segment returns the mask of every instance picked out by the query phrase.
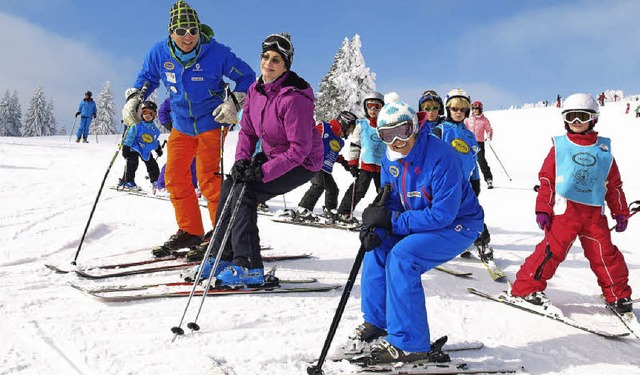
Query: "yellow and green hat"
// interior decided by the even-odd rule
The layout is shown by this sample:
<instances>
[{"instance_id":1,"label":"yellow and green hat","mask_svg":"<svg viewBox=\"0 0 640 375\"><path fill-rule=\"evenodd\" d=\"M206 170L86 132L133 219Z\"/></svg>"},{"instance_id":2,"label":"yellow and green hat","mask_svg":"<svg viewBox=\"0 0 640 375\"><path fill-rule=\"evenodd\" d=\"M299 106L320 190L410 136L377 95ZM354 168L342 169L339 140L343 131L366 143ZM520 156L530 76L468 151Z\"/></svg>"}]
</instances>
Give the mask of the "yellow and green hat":
<instances>
[{"instance_id":1,"label":"yellow and green hat","mask_svg":"<svg viewBox=\"0 0 640 375\"><path fill-rule=\"evenodd\" d=\"M178 0L171 8L170 11L170 20L168 26L169 33L178 28L183 28L200 27L200 22L196 11L186 2L182 0Z\"/></svg>"}]
</instances>

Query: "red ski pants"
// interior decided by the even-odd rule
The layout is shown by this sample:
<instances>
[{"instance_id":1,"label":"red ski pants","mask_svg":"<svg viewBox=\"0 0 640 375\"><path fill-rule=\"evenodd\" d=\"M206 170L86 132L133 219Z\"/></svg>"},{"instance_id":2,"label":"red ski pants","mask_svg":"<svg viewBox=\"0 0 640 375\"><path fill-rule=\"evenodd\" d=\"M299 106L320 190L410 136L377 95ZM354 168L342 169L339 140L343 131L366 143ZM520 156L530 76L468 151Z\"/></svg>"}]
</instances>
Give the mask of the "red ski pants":
<instances>
[{"instance_id":1,"label":"red ski pants","mask_svg":"<svg viewBox=\"0 0 640 375\"><path fill-rule=\"evenodd\" d=\"M545 290L548 280L552 278L557 268L565 259L576 237L580 240L585 256L588 260L607 302L613 302L619 299L631 297L631 289L628 283L628 269L623 256L617 247L612 244L606 217L602 213L602 208L582 205L569 201L566 212L553 218L551 228L544 240L537 245L532 255L527 258L516 275L516 280L512 287L512 294L516 296L524 296L533 292Z\"/></svg>"},{"instance_id":2,"label":"red ski pants","mask_svg":"<svg viewBox=\"0 0 640 375\"><path fill-rule=\"evenodd\" d=\"M215 221L221 186L220 166L221 152L221 129L208 131L194 136L187 135L178 131L174 127L169 137L167 147L167 160L165 174L166 187L170 194L170 198L174 207L176 219L179 228L193 235L204 235L203 222L197 197L191 181L191 173L190 166L195 155L197 176L201 192L208 201L208 210L212 225Z\"/></svg>"}]
</instances>

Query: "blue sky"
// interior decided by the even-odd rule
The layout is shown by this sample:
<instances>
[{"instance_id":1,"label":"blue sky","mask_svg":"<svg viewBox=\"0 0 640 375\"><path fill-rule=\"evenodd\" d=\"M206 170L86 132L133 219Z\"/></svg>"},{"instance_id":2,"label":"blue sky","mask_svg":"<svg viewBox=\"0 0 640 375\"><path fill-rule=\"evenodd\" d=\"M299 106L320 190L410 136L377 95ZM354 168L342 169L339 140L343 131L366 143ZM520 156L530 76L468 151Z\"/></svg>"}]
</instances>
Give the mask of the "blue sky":
<instances>
[{"instance_id":1,"label":"blue sky","mask_svg":"<svg viewBox=\"0 0 640 375\"><path fill-rule=\"evenodd\" d=\"M421 92L428 88L435 89L443 96L454 87L466 88L474 100L482 100L488 110L544 100L553 101L558 93L565 97L574 92L598 93L607 89L621 89L627 94L637 94L640 78L640 28L638 24L640 1L630 0L517 1L511 0L455 1L307 1L303 0L233 1L190 0L202 21L213 27L217 40L229 46L257 71L261 40L270 33L288 31L292 34L295 51L293 69L317 89L343 39L359 33L363 44L362 51L368 66L377 74L376 83L380 92L396 91L408 103L415 105ZM120 0L98 1L63 0L0 0L0 39L5 51L0 74L0 95L7 89L19 91L24 110L36 86L44 85L46 97L54 99L58 121L64 124L71 120L77 104L87 89L98 93L106 80L111 81L118 108L122 105L124 89L130 86L148 49L167 34L168 12L174 0Z\"/></svg>"}]
</instances>

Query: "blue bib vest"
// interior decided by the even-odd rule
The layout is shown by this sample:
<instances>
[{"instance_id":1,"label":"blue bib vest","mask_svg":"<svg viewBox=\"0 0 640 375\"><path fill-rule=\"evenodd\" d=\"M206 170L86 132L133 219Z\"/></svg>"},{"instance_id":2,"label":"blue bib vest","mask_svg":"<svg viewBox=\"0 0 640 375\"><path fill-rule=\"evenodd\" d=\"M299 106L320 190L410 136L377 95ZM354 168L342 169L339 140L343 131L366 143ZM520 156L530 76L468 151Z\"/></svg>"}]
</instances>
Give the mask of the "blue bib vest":
<instances>
[{"instance_id":1,"label":"blue bib vest","mask_svg":"<svg viewBox=\"0 0 640 375\"><path fill-rule=\"evenodd\" d=\"M605 201L606 187L605 185L613 160L610 148L610 138L598 137L596 144L587 146L578 145L570 141L567 135L554 137L556 170L556 194L572 201L592 206L603 206Z\"/></svg>"},{"instance_id":2,"label":"blue bib vest","mask_svg":"<svg viewBox=\"0 0 640 375\"><path fill-rule=\"evenodd\" d=\"M361 131L361 146L362 148L360 157L362 162L369 164L381 165L381 160L386 151L386 146L379 137L375 128L371 127L367 119L356 120L360 123Z\"/></svg>"},{"instance_id":3,"label":"blue bib vest","mask_svg":"<svg viewBox=\"0 0 640 375\"><path fill-rule=\"evenodd\" d=\"M160 135L160 132L156 125L152 122L150 123L143 121L130 128L128 132L133 132L131 137L127 133L127 140L131 139L132 141L130 146L132 150L138 152L143 160L148 161L150 156L151 151L155 150L159 145L158 139ZM124 142L125 146L128 142Z\"/></svg>"},{"instance_id":4,"label":"blue bib vest","mask_svg":"<svg viewBox=\"0 0 640 375\"><path fill-rule=\"evenodd\" d=\"M332 173L333 167L339 155L340 151L344 145L344 140L334 134L329 123L323 122L323 131L322 136L324 147L324 158L323 163L322 170L327 173Z\"/></svg>"}]
</instances>

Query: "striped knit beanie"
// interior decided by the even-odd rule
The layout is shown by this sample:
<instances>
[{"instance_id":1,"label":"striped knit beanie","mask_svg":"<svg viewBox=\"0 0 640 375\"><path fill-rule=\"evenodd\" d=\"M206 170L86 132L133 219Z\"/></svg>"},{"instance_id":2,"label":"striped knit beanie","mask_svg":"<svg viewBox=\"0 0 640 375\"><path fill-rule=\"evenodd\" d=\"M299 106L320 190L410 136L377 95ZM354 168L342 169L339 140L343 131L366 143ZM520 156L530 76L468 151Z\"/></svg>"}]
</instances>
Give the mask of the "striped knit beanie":
<instances>
[{"instance_id":1,"label":"striped knit beanie","mask_svg":"<svg viewBox=\"0 0 640 375\"><path fill-rule=\"evenodd\" d=\"M197 13L189 4L182 0L179 0L171 7L170 12L170 20L168 26L169 32L171 32L177 28L181 27L184 28L196 27L200 27L200 22Z\"/></svg>"}]
</instances>

